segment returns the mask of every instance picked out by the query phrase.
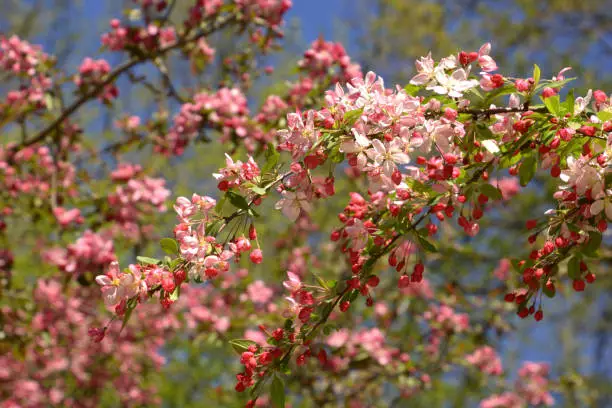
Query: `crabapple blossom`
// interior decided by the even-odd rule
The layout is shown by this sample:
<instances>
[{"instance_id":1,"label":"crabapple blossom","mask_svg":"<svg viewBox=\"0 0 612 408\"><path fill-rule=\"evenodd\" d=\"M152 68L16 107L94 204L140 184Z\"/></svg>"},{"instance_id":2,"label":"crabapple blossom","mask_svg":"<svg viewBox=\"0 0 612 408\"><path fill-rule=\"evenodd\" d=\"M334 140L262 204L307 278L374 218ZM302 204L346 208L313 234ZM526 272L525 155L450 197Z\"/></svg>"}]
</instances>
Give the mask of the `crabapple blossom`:
<instances>
[{"instance_id":1,"label":"crabapple blossom","mask_svg":"<svg viewBox=\"0 0 612 408\"><path fill-rule=\"evenodd\" d=\"M104 275L98 275L96 278L96 283L101 286L104 302L109 306L113 306L125 299L136 296L142 290L146 291L146 284L140 281L141 276L136 275L130 271L130 273L124 273L120 271L118 263L116 261L111 263Z\"/></svg>"},{"instance_id":2,"label":"crabapple blossom","mask_svg":"<svg viewBox=\"0 0 612 408\"><path fill-rule=\"evenodd\" d=\"M0 122L23 133L22 139L0 147L0 181L5 199L0 207L0 234L3 243L25 221L35 229L49 226L36 240L44 261L58 268L56 277L37 276L31 294L0 308L6 333L23 345L24 359L0 356L0 395L12 404L79 406L66 382L84 387L84 406L97 406L98 378L116 378L121 404L156 405L156 392L138 383L139 376L160 367L170 333L184 333L183 338L214 345L233 335L245 338L229 341L239 356L235 390L252 392L247 407L278 402L280 392L295 393L300 387L285 387L285 379L313 385L318 374L328 403L340 401L350 379L355 390L388 381L401 398L411 398L432 388L452 366L501 377L503 364L487 330L503 335L511 329L506 311L543 320L545 300L568 282L580 293L597 280L587 258L595 256L612 215L609 169L612 147L611 99L600 89L577 98L562 92L565 69L550 80L540 78L539 67L529 79L515 79L499 72L488 42L476 51L462 51L435 61L431 54L416 61L417 72L407 87L389 86L375 72L362 73L341 44L316 39L299 60L294 81L267 94L259 106L250 99L253 82L271 70L260 66L260 58L277 46L290 0L197 0L185 8L185 19L169 18L173 8L165 1L139 0L126 21L115 19L101 39L104 49L125 60L113 67L105 60L86 56L75 74L63 73L41 49L15 37L0 37L0 70L23 85L0 103ZM498 259L488 271L499 279L470 287L459 277L447 280L438 263L485 229L526 187L540 169L555 182L554 208L527 222L526 240L533 245L522 259ZM223 144L225 164L213 175L217 188L208 194L177 197L173 206L177 217L173 233L159 242L164 259L137 256L150 244L158 214L165 212L172 184L153 172L159 159L172 164L199 141ZM90 145L89 128L80 129L73 114L91 100L119 98L117 78L123 75L154 94L155 112L123 113L114 122L122 135L110 144ZM525 362L512 391L495 394L480 402L482 407L554 404L548 365ZM174 87L169 56L176 51L200 77L197 90ZM13 248L0 251L0 294L13 283ZM240 45L232 52L217 48L224 29ZM138 150L156 155L153 164L125 162ZM92 294L104 301L112 317L100 323ZM272 206L285 217L286 232L267 218ZM137 258L122 271L116 259ZM338 209L337 220L324 219L333 207ZM147 346L139 350L138 339L145 338ZM128 253L126 242L139 245ZM57 380L69 371L70 381ZM409 315L409 329L400 329ZM484 313L467 313L479 306ZM64 85L72 95L64 99Z\"/></svg>"}]
</instances>

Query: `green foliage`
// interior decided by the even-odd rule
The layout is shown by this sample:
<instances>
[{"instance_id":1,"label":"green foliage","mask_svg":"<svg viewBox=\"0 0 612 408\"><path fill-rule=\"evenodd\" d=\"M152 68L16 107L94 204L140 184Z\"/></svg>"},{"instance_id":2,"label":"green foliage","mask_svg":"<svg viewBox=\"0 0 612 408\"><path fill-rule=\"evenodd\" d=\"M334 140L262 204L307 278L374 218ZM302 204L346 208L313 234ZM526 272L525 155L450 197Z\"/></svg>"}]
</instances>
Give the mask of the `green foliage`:
<instances>
[{"instance_id":1,"label":"green foliage","mask_svg":"<svg viewBox=\"0 0 612 408\"><path fill-rule=\"evenodd\" d=\"M535 174L537 169L537 163L535 155L532 154L526 157L521 164L519 170L519 178L521 186L526 186L531 181Z\"/></svg>"},{"instance_id":2,"label":"green foliage","mask_svg":"<svg viewBox=\"0 0 612 408\"><path fill-rule=\"evenodd\" d=\"M171 238L164 238L160 240L160 246L167 254L174 255L178 254L179 250L179 248L178 244L176 240Z\"/></svg>"},{"instance_id":3,"label":"green foliage","mask_svg":"<svg viewBox=\"0 0 612 408\"><path fill-rule=\"evenodd\" d=\"M275 408L285 408L285 388L283 380L276 374L274 374L270 389L271 398L272 402L272 406Z\"/></svg>"}]
</instances>

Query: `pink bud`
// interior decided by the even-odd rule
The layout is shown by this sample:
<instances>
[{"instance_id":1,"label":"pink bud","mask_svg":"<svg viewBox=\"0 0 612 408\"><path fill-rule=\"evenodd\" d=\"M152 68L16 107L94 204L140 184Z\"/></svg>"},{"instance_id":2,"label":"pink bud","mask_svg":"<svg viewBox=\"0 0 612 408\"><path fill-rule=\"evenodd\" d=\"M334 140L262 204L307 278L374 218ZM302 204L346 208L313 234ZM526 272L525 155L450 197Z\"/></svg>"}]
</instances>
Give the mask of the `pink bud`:
<instances>
[{"instance_id":1,"label":"pink bud","mask_svg":"<svg viewBox=\"0 0 612 408\"><path fill-rule=\"evenodd\" d=\"M250 259L254 264L258 264L262 263L263 259L263 255L261 250L259 249L254 249L250 254Z\"/></svg>"}]
</instances>

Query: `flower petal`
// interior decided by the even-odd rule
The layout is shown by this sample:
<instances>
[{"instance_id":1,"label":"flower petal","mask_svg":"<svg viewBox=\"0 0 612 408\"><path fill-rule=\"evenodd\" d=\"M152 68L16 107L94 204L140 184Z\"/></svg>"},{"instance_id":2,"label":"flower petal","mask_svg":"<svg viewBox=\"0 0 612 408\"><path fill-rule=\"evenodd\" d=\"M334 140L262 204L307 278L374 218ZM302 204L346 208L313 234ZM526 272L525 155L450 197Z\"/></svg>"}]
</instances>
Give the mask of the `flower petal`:
<instances>
[{"instance_id":1,"label":"flower petal","mask_svg":"<svg viewBox=\"0 0 612 408\"><path fill-rule=\"evenodd\" d=\"M592 215L596 215L600 213L604 208L604 200L597 200L593 202L590 207L590 212Z\"/></svg>"}]
</instances>

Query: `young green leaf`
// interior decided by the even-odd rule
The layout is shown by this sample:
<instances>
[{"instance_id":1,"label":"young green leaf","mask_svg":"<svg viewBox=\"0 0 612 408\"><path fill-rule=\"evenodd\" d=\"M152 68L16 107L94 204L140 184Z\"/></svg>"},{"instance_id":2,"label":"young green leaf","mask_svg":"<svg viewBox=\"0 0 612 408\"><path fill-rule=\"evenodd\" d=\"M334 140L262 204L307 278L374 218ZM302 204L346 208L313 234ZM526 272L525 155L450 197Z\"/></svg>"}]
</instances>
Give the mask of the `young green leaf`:
<instances>
[{"instance_id":1,"label":"young green leaf","mask_svg":"<svg viewBox=\"0 0 612 408\"><path fill-rule=\"evenodd\" d=\"M526 186L536 173L537 165L536 160L534 156L529 156L521 163L519 171L519 178L521 186Z\"/></svg>"},{"instance_id":2,"label":"young green leaf","mask_svg":"<svg viewBox=\"0 0 612 408\"><path fill-rule=\"evenodd\" d=\"M264 188L258 186L254 186L250 188L250 190L257 194L261 196L265 195L267 192L268 191Z\"/></svg>"},{"instance_id":3,"label":"young green leaf","mask_svg":"<svg viewBox=\"0 0 612 408\"><path fill-rule=\"evenodd\" d=\"M284 384L282 380L278 375L274 375L273 381L272 382L270 391L271 395L272 404L274 408L285 408L285 389Z\"/></svg>"},{"instance_id":4,"label":"young green leaf","mask_svg":"<svg viewBox=\"0 0 612 408\"><path fill-rule=\"evenodd\" d=\"M419 234L416 234L417 237L421 248L427 252L438 252L436 246L426 239L426 238Z\"/></svg>"},{"instance_id":5,"label":"young green leaf","mask_svg":"<svg viewBox=\"0 0 612 408\"><path fill-rule=\"evenodd\" d=\"M349 111L344 114L343 120L346 126L352 126L359 118L363 113L363 108L358 109Z\"/></svg>"},{"instance_id":6,"label":"young green leaf","mask_svg":"<svg viewBox=\"0 0 612 408\"><path fill-rule=\"evenodd\" d=\"M179 298L180 294L180 285L176 287L174 291L170 294L169 298L171 301L175 301Z\"/></svg>"},{"instance_id":7,"label":"young green leaf","mask_svg":"<svg viewBox=\"0 0 612 408\"><path fill-rule=\"evenodd\" d=\"M127 324L131 316L131 315L137 304L136 302L129 301L127 305L127 308L125 312L120 330L120 334L121 333Z\"/></svg>"},{"instance_id":8,"label":"young green leaf","mask_svg":"<svg viewBox=\"0 0 612 408\"><path fill-rule=\"evenodd\" d=\"M141 256L137 256L137 261L141 263L141 264L158 265L162 262L158 259L153 258L149 257Z\"/></svg>"},{"instance_id":9,"label":"young green leaf","mask_svg":"<svg viewBox=\"0 0 612 408\"><path fill-rule=\"evenodd\" d=\"M612 112L604 110L597 112L597 116L603 123L612 119Z\"/></svg>"},{"instance_id":10,"label":"young green leaf","mask_svg":"<svg viewBox=\"0 0 612 408\"><path fill-rule=\"evenodd\" d=\"M589 240L583 245L582 249L584 254L588 256L595 256L596 252L600 246L602 241L602 234L596 231L591 231L589 234Z\"/></svg>"},{"instance_id":11,"label":"young green leaf","mask_svg":"<svg viewBox=\"0 0 612 408\"><path fill-rule=\"evenodd\" d=\"M242 196L238 194L231 191L230 191L226 193L226 195L232 205L239 209L245 210L249 210L249 205L245 198Z\"/></svg>"},{"instance_id":12,"label":"young green leaf","mask_svg":"<svg viewBox=\"0 0 612 408\"><path fill-rule=\"evenodd\" d=\"M254 345L258 344L257 343L251 340L245 339L234 339L229 341L230 344L239 355L248 350L249 346Z\"/></svg>"},{"instance_id":13,"label":"young green leaf","mask_svg":"<svg viewBox=\"0 0 612 408\"><path fill-rule=\"evenodd\" d=\"M502 192L496 187L492 185L487 183L480 186L480 189L481 193L493 200L501 200L503 197Z\"/></svg>"},{"instance_id":14,"label":"young green leaf","mask_svg":"<svg viewBox=\"0 0 612 408\"><path fill-rule=\"evenodd\" d=\"M541 73L541 71L538 65L534 65L533 75L534 83L534 87L538 85L540 79Z\"/></svg>"},{"instance_id":15,"label":"young green leaf","mask_svg":"<svg viewBox=\"0 0 612 408\"><path fill-rule=\"evenodd\" d=\"M265 163L261 170L261 173L264 174L269 172L273 170L276 166L280 158L280 154L272 143L268 143L265 153L266 162Z\"/></svg>"},{"instance_id":16,"label":"young green leaf","mask_svg":"<svg viewBox=\"0 0 612 408\"><path fill-rule=\"evenodd\" d=\"M543 98L543 101L546 107L550 113L556 117L560 117L563 116L563 112L561 106L560 99L559 95L555 95L547 98Z\"/></svg>"},{"instance_id":17,"label":"young green leaf","mask_svg":"<svg viewBox=\"0 0 612 408\"><path fill-rule=\"evenodd\" d=\"M572 117L574 114L575 104L575 100L574 91L573 89L569 91L567 95L566 100L564 103L565 111L571 115Z\"/></svg>"},{"instance_id":18,"label":"young green leaf","mask_svg":"<svg viewBox=\"0 0 612 408\"><path fill-rule=\"evenodd\" d=\"M571 279L579 279L580 277L580 257L576 256L572 256L569 260L567 265L567 269L568 275Z\"/></svg>"},{"instance_id":19,"label":"young green leaf","mask_svg":"<svg viewBox=\"0 0 612 408\"><path fill-rule=\"evenodd\" d=\"M160 245L162 249L163 250L167 253L170 254L178 254L179 250L179 246L177 242L177 241L171 238L162 238L160 241Z\"/></svg>"},{"instance_id":20,"label":"young green leaf","mask_svg":"<svg viewBox=\"0 0 612 408\"><path fill-rule=\"evenodd\" d=\"M409 95L414 96L415 96L421 88L420 86L409 84L404 87L405 92Z\"/></svg>"}]
</instances>

